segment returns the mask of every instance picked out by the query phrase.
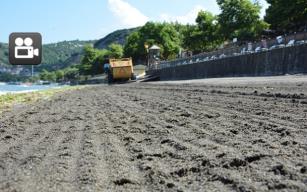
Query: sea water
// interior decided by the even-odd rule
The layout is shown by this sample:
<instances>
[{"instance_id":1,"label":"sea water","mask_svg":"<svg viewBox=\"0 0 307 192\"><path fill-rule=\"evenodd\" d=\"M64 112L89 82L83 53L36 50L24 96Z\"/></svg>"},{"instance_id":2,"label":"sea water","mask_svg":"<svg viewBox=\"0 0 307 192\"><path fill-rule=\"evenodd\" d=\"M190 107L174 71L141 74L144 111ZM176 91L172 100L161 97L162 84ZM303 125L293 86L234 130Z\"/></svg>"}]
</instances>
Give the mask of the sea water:
<instances>
[{"instance_id":1,"label":"sea water","mask_svg":"<svg viewBox=\"0 0 307 192\"><path fill-rule=\"evenodd\" d=\"M50 89L53 88L57 88L60 86L56 85L14 85L2 83L0 83L0 95L8 93L21 93L37 91Z\"/></svg>"}]
</instances>

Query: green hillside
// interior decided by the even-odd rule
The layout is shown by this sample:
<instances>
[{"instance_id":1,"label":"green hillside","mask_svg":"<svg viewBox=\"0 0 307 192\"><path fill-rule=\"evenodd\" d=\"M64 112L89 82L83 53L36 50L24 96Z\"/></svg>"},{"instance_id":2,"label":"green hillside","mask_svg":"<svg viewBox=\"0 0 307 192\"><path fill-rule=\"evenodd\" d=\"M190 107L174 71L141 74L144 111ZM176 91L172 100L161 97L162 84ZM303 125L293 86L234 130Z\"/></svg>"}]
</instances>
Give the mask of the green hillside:
<instances>
[{"instance_id":1,"label":"green hillside","mask_svg":"<svg viewBox=\"0 0 307 192\"><path fill-rule=\"evenodd\" d=\"M65 41L57 43L47 44L43 46L43 55L42 64L37 67L39 71L40 70L45 69L50 70L54 70L61 69L67 67L67 65L73 64L75 63L67 63L67 61L76 62L80 62L77 60L71 59L72 57L74 58L82 54L83 49L84 45L90 44L94 44L96 42L94 41L83 41L76 40L72 41Z\"/></svg>"},{"instance_id":2,"label":"green hillside","mask_svg":"<svg viewBox=\"0 0 307 192\"><path fill-rule=\"evenodd\" d=\"M0 43L0 67L3 66L7 66L8 64L8 45L4 43Z\"/></svg>"},{"instance_id":3,"label":"green hillside","mask_svg":"<svg viewBox=\"0 0 307 192\"><path fill-rule=\"evenodd\" d=\"M84 45L89 44L93 44L96 42L94 41L83 41L75 40L73 41L64 41L62 42L43 45L43 55L42 64L37 68L51 69L49 70L65 67L66 62L64 61L71 60L72 60L71 57L76 57L76 56L81 54L83 49ZM8 45L5 43L0 43L0 67L9 67L7 68L13 67L9 64L8 59Z\"/></svg>"},{"instance_id":4,"label":"green hillside","mask_svg":"<svg viewBox=\"0 0 307 192\"><path fill-rule=\"evenodd\" d=\"M118 44L123 45L125 44L128 36L133 32L138 30L140 28L134 28L130 29L124 29L115 31L109 34L103 38L97 41L96 42L94 45L95 48L100 49L106 49L110 44L114 43Z\"/></svg>"},{"instance_id":5,"label":"green hillside","mask_svg":"<svg viewBox=\"0 0 307 192\"><path fill-rule=\"evenodd\" d=\"M128 29L118 30L109 34L103 38L97 41L96 40L86 41L75 40L71 41L66 41L54 43L43 45L43 55L42 64L34 68L38 72L44 69L51 71L62 69L74 64L79 64L83 55L83 49L84 45L90 44L94 45L94 47L99 49L103 49L107 47L113 43L117 43L123 45L125 44L127 36L137 29ZM8 45L5 43L0 43L0 72L6 69L11 69L15 66L10 65L8 61ZM22 68L28 68L27 66Z\"/></svg>"}]
</instances>

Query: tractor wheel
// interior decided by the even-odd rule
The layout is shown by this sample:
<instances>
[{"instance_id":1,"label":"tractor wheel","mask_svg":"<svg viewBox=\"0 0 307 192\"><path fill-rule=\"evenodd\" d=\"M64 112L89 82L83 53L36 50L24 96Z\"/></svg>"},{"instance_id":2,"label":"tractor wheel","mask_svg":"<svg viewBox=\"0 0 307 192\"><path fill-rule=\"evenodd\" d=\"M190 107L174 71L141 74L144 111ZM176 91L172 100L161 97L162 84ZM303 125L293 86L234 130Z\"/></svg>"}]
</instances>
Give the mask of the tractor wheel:
<instances>
[{"instance_id":1,"label":"tractor wheel","mask_svg":"<svg viewBox=\"0 0 307 192\"><path fill-rule=\"evenodd\" d=\"M112 84L113 82L113 76L110 72L108 75L108 84Z\"/></svg>"}]
</instances>

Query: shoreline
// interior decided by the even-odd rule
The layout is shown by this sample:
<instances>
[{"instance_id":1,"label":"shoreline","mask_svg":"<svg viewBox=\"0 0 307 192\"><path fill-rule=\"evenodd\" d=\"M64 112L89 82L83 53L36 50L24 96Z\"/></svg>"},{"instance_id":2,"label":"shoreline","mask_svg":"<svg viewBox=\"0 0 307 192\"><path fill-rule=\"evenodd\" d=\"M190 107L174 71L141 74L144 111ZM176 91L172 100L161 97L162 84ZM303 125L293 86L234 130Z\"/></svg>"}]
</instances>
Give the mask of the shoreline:
<instances>
[{"instance_id":1,"label":"shoreline","mask_svg":"<svg viewBox=\"0 0 307 192\"><path fill-rule=\"evenodd\" d=\"M31 85L23 84L13 85L6 83L0 83L0 95L9 94L7 93L12 94L25 93L39 91L51 89L65 87L65 85L52 84L50 85L43 85L35 84Z\"/></svg>"},{"instance_id":2,"label":"shoreline","mask_svg":"<svg viewBox=\"0 0 307 192\"><path fill-rule=\"evenodd\" d=\"M81 89L87 86L62 86L60 87L51 87L47 89L41 90L31 90L15 92L0 93L0 114L4 112L5 111L10 110L12 106L20 104L27 104L35 102L41 99L46 99L50 98L59 93L60 93L73 90Z\"/></svg>"},{"instance_id":3,"label":"shoreline","mask_svg":"<svg viewBox=\"0 0 307 192\"><path fill-rule=\"evenodd\" d=\"M31 93L39 91L43 91L55 89L60 89L66 87L70 87L68 86L60 86L56 87L46 87L46 89L31 89L27 90L13 91L1 91L0 89L0 96L8 94L18 94L27 93Z\"/></svg>"}]
</instances>

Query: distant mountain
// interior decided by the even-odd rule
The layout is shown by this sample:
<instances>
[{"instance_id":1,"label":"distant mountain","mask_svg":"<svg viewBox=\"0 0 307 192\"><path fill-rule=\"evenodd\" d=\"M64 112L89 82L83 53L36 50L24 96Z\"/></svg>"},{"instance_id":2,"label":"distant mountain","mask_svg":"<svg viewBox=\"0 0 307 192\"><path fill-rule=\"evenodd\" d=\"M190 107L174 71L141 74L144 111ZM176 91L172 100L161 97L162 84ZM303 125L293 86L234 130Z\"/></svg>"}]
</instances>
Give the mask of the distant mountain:
<instances>
[{"instance_id":1,"label":"distant mountain","mask_svg":"<svg viewBox=\"0 0 307 192\"><path fill-rule=\"evenodd\" d=\"M9 62L8 61L8 44L4 43L0 43L0 67L3 66L7 66Z\"/></svg>"},{"instance_id":2,"label":"distant mountain","mask_svg":"<svg viewBox=\"0 0 307 192\"><path fill-rule=\"evenodd\" d=\"M87 44L92 44L95 48L100 49L107 48L110 44L115 43L119 44L124 45L128 36L133 32L137 30L137 28L129 29L118 30L109 34L103 38L97 41L96 40L84 41L76 40L70 41L66 41L55 43L47 44L43 45L43 55L42 64L34 68L36 72L42 71L44 69L52 71L65 68L71 65L80 63L83 55L83 47ZM22 71L23 68L27 69L30 67L22 67L24 66L15 67L9 64L8 59L8 44L4 43L0 43L0 72L12 72L16 73L16 68L18 68L18 71Z\"/></svg>"},{"instance_id":3,"label":"distant mountain","mask_svg":"<svg viewBox=\"0 0 307 192\"><path fill-rule=\"evenodd\" d=\"M93 44L97 41L83 41L75 40L73 41L66 41L44 45L43 48L43 55L42 64L37 67L38 71L39 70L45 69L51 71L65 68L66 67L73 64L78 64L80 61L80 59L71 59L76 57L80 58L82 54L83 50L83 47L88 44Z\"/></svg>"},{"instance_id":4,"label":"distant mountain","mask_svg":"<svg viewBox=\"0 0 307 192\"><path fill-rule=\"evenodd\" d=\"M103 38L97 41L94 45L95 48L100 49L106 49L110 44L115 43L119 44L124 45L128 36L133 32L137 30L139 28L133 28L129 29L124 29L115 31L109 34Z\"/></svg>"},{"instance_id":5,"label":"distant mountain","mask_svg":"<svg viewBox=\"0 0 307 192\"><path fill-rule=\"evenodd\" d=\"M66 41L55 43L47 44L43 45L43 54L42 63L39 67L39 68L54 69L62 68L62 66L65 62L65 61L82 53L84 45L89 44L93 44L96 42L94 41L83 41L75 40L73 41ZM9 64L8 59L8 45L5 43L0 43L0 67L7 67L9 68L13 66Z\"/></svg>"}]
</instances>

